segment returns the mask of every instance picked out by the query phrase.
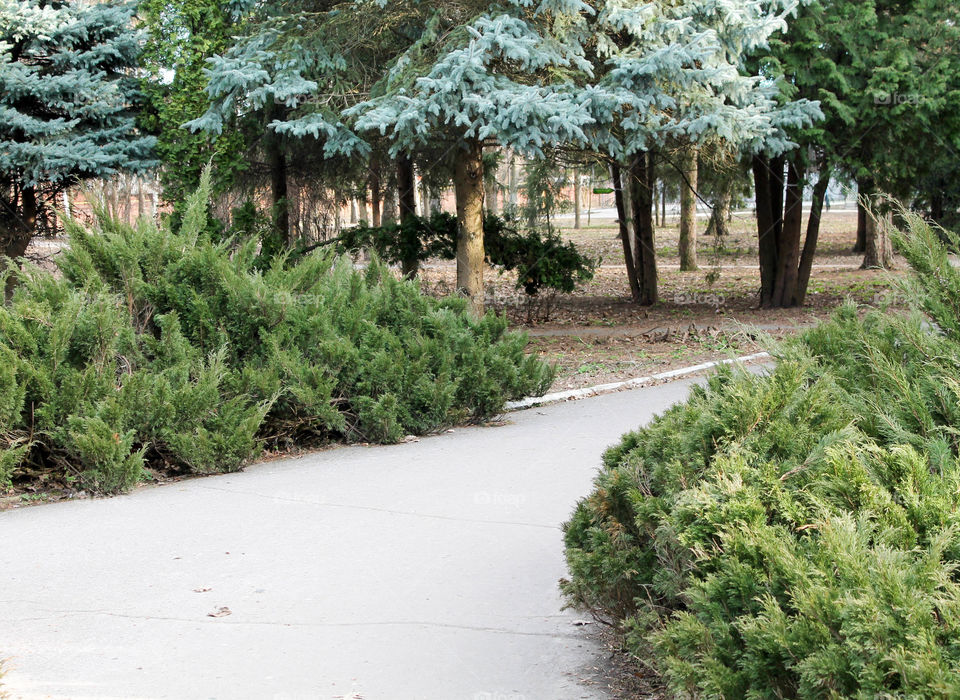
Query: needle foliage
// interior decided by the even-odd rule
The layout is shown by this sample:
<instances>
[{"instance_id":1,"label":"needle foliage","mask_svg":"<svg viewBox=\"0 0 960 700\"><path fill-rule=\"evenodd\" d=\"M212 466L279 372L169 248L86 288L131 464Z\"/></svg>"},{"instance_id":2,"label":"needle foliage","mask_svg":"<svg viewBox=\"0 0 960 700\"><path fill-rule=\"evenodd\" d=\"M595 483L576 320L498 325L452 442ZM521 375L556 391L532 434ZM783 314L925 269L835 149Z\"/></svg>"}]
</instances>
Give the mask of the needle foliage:
<instances>
[{"instance_id":1,"label":"needle foliage","mask_svg":"<svg viewBox=\"0 0 960 700\"><path fill-rule=\"evenodd\" d=\"M638 663L654 665L675 694L686 697L775 698L957 697L960 693L960 464L960 308L960 273L949 262L939 233L910 215L900 245L914 271L905 289L917 309L909 315L861 311L848 304L830 321L775 349L777 366L762 376L742 369L724 369L680 404L607 451L593 492L578 505L564 532L571 578L561 584L569 600L619 624Z\"/></svg>"}]
</instances>

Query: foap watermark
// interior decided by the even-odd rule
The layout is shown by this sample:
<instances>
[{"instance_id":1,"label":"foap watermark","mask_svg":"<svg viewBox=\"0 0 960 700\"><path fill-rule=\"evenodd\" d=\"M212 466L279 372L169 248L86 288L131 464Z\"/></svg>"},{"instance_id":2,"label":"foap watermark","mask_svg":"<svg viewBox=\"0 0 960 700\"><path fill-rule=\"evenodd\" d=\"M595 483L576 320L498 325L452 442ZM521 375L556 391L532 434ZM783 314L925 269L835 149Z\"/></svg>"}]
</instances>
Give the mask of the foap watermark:
<instances>
[{"instance_id":1,"label":"foap watermark","mask_svg":"<svg viewBox=\"0 0 960 700\"><path fill-rule=\"evenodd\" d=\"M527 502L527 498L525 494L509 493L493 493L483 491L474 493L473 499L474 503L478 505L507 506L515 508L520 508Z\"/></svg>"},{"instance_id":2,"label":"foap watermark","mask_svg":"<svg viewBox=\"0 0 960 700\"><path fill-rule=\"evenodd\" d=\"M872 298L871 305L880 308L884 308L888 306L899 307L906 307L911 304L911 296L904 292L896 290L883 290L875 293Z\"/></svg>"},{"instance_id":3,"label":"foap watermark","mask_svg":"<svg viewBox=\"0 0 960 700\"><path fill-rule=\"evenodd\" d=\"M692 305L722 307L725 306L726 300L725 295L715 292L677 292L673 298L673 304L680 306L685 306Z\"/></svg>"},{"instance_id":4,"label":"foap watermark","mask_svg":"<svg viewBox=\"0 0 960 700\"><path fill-rule=\"evenodd\" d=\"M513 692L489 691L475 693L473 696L473 700L526 700L526 696L524 694Z\"/></svg>"},{"instance_id":5,"label":"foap watermark","mask_svg":"<svg viewBox=\"0 0 960 700\"><path fill-rule=\"evenodd\" d=\"M918 93L895 93L884 93L875 96L874 100L876 105L888 105L892 106L901 105L918 105L924 102L928 98Z\"/></svg>"}]
</instances>

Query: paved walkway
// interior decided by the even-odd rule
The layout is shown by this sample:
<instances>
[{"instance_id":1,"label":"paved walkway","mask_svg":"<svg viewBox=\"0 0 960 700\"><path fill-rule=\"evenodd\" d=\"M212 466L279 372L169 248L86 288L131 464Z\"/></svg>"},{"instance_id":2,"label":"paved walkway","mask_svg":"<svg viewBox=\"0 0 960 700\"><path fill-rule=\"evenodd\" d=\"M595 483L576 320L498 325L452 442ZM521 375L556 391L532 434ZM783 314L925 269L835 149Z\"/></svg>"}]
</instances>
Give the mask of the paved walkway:
<instances>
[{"instance_id":1,"label":"paved walkway","mask_svg":"<svg viewBox=\"0 0 960 700\"><path fill-rule=\"evenodd\" d=\"M0 513L0 658L7 658L6 690L15 698L300 698L554 700L607 697L594 671L604 657L575 612L563 611L556 581L565 574L560 527L578 498L587 494L603 448L687 394L688 381L512 413L504 426L463 429L400 446L334 449L301 458L254 465L243 473L190 480L116 498L45 505Z\"/></svg>"}]
</instances>

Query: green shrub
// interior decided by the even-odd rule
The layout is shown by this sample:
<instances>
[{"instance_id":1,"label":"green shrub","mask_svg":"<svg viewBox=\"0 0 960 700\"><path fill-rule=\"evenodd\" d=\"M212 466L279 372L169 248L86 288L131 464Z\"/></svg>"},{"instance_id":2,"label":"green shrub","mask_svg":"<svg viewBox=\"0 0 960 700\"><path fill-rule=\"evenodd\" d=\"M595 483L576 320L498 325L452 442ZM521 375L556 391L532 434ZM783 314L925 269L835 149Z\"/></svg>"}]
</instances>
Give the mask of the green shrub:
<instances>
[{"instance_id":1,"label":"green shrub","mask_svg":"<svg viewBox=\"0 0 960 700\"><path fill-rule=\"evenodd\" d=\"M487 262L506 271L515 271L517 275L517 288L534 297L545 289L568 293L573 292L578 284L592 279L596 262L582 255L573 243L564 243L559 234L552 230L545 232L535 229L519 232L513 221L488 213L484 219L484 243ZM342 252L355 253L365 248L372 249L386 261L396 264L405 259L414 258L421 262L433 258L454 259L456 254L457 218L449 213L434 213L431 217L407 216L401 224L389 224L379 227L370 227L363 223L343 233L336 243Z\"/></svg>"},{"instance_id":2,"label":"green shrub","mask_svg":"<svg viewBox=\"0 0 960 700\"><path fill-rule=\"evenodd\" d=\"M526 338L506 331L506 320L490 315L474 321L462 299L437 300L421 294L415 282L397 280L386 266L375 261L363 272L329 253L315 252L293 261L280 254L266 261L254 240L211 241L204 187L190 199L177 231L143 220L134 228L102 216L95 230L67 221L70 244L58 258L59 276L27 266L10 304L0 307L0 486L27 479L75 479L90 491L111 492L129 488L148 470L201 474L234 470L259 452L264 442L284 445L339 440L390 441L497 414L507 400L544 392L553 379L553 370L525 353Z\"/></svg>"},{"instance_id":3,"label":"green shrub","mask_svg":"<svg viewBox=\"0 0 960 700\"><path fill-rule=\"evenodd\" d=\"M960 414L960 339L954 293L960 279L941 250L938 235L914 218L900 245L915 268L908 289L928 317L872 313L861 318L854 306L843 307L831 321L776 349L777 366L765 376L727 368L693 391L691 397L607 451L592 494L580 503L564 531L571 577L561 585L569 600L615 620L637 662L655 665L675 695L725 698L960 697Z\"/></svg>"}]
</instances>

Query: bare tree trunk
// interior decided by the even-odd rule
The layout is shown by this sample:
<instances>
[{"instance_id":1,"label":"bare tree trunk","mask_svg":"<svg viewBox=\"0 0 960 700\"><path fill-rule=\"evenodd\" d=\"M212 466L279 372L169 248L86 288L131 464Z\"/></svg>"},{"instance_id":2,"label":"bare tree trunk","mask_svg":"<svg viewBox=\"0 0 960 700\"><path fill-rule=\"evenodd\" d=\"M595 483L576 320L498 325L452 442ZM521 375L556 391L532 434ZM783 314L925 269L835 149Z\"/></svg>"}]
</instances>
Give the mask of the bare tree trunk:
<instances>
[{"instance_id":1,"label":"bare tree trunk","mask_svg":"<svg viewBox=\"0 0 960 700\"><path fill-rule=\"evenodd\" d=\"M730 217L731 196L728 190L720 193L713 203L713 206L707 228L704 235L708 237L716 237L721 238L728 235L728 221Z\"/></svg>"},{"instance_id":2,"label":"bare tree trunk","mask_svg":"<svg viewBox=\"0 0 960 700\"><path fill-rule=\"evenodd\" d=\"M382 225L392 224L397 222L398 214L398 208L397 193L395 185L395 177L390 177L386 183L384 183L381 218Z\"/></svg>"},{"instance_id":3,"label":"bare tree trunk","mask_svg":"<svg viewBox=\"0 0 960 700\"><path fill-rule=\"evenodd\" d=\"M660 215L659 198L660 186L658 182L654 187L653 194L654 192L654 222L657 227L663 226L662 220Z\"/></svg>"},{"instance_id":4,"label":"bare tree trunk","mask_svg":"<svg viewBox=\"0 0 960 700\"><path fill-rule=\"evenodd\" d=\"M485 171L484 175L485 197L485 208L488 213L495 215L499 214L498 185L497 167L492 167L489 172Z\"/></svg>"},{"instance_id":5,"label":"bare tree trunk","mask_svg":"<svg viewBox=\"0 0 960 700\"><path fill-rule=\"evenodd\" d=\"M574 227L577 231L581 229L581 205L580 176L578 170L574 170L573 180L574 184Z\"/></svg>"},{"instance_id":6,"label":"bare tree trunk","mask_svg":"<svg viewBox=\"0 0 960 700\"><path fill-rule=\"evenodd\" d=\"M655 252L655 242L652 212L654 199L652 189L654 178L654 169L651 155L646 152L638 152L632 157L630 167L630 181L632 212L635 236L634 261L640 289L640 305L654 305L658 299L658 285Z\"/></svg>"},{"instance_id":7,"label":"bare tree trunk","mask_svg":"<svg viewBox=\"0 0 960 700\"><path fill-rule=\"evenodd\" d=\"M865 253L867 242L868 213L861 198L868 192L869 187L865 181L858 181L857 212L857 232L856 241L854 246L852 252L857 253Z\"/></svg>"},{"instance_id":8,"label":"bare tree trunk","mask_svg":"<svg viewBox=\"0 0 960 700\"><path fill-rule=\"evenodd\" d=\"M31 187L24 187L20 193L20 206L18 215L16 204L9 208L13 210L14 214L4 216L0 224L0 241L3 245L2 254L13 262L7 263L0 258L0 273L8 269L10 273L4 286L4 300L9 301L17 284L16 273L16 260L24 255L36 230L38 209L37 198L35 189Z\"/></svg>"},{"instance_id":9,"label":"bare tree trunk","mask_svg":"<svg viewBox=\"0 0 960 700\"><path fill-rule=\"evenodd\" d=\"M681 167L682 173L679 248L680 267L681 271L692 271L697 269L697 234L696 230L698 173L698 149L691 146L685 150Z\"/></svg>"},{"instance_id":10,"label":"bare tree trunk","mask_svg":"<svg viewBox=\"0 0 960 700\"><path fill-rule=\"evenodd\" d=\"M661 222L661 226L666 226L667 209L666 198L666 182L661 180L661 189L660 193L661 199L661 214L660 218Z\"/></svg>"},{"instance_id":11,"label":"bare tree trunk","mask_svg":"<svg viewBox=\"0 0 960 700\"><path fill-rule=\"evenodd\" d=\"M456 197L458 224L457 249L457 290L470 300L473 314L478 317L484 313L484 292L483 281L484 259L483 223L484 173L481 142L471 139L466 151L456 154L454 181Z\"/></svg>"},{"instance_id":12,"label":"bare tree trunk","mask_svg":"<svg viewBox=\"0 0 960 700\"><path fill-rule=\"evenodd\" d=\"M782 197L776 190L782 189L783 161L778 158L770 159L765 156L759 155L753 157L753 167L758 235L758 246L761 280L761 306L768 308L773 305L774 291L779 253L778 247L782 217Z\"/></svg>"},{"instance_id":13,"label":"bare tree trunk","mask_svg":"<svg viewBox=\"0 0 960 700\"><path fill-rule=\"evenodd\" d=\"M382 224L382 190L379 158L373 157L370 162L368 179L371 198L371 212L372 226L378 229Z\"/></svg>"},{"instance_id":14,"label":"bare tree trunk","mask_svg":"<svg viewBox=\"0 0 960 700\"><path fill-rule=\"evenodd\" d=\"M631 243L631 238L627 220L627 210L622 183L621 170L619 165L611 162L610 169L612 182L614 190L620 236L623 248L632 301L639 304L641 296L639 281L637 277Z\"/></svg>"},{"instance_id":15,"label":"bare tree trunk","mask_svg":"<svg viewBox=\"0 0 960 700\"><path fill-rule=\"evenodd\" d=\"M797 156L788 162L788 178L782 228L778 248L779 254L777 265L776 282L774 288L773 305L777 307L795 306L799 271L800 241L802 233L802 201L804 170Z\"/></svg>"},{"instance_id":16,"label":"bare tree trunk","mask_svg":"<svg viewBox=\"0 0 960 700\"><path fill-rule=\"evenodd\" d=\"M830 179L830 169L824 168L820 173L818 181L813 190L813 196L804 245L800 260L799 274L797 283L796 306L803 306L808 287L818 240L824 202Z\"/></svg>"},{"instance_id":17,"label":"bare tree trunk","mask_svg":"<svg viewBox=\"0 0 960 700\"><path fill-rule=\"evenodd\" d=\"M867 197L872 204L871 210L867 211L866 232L866 249L861 269L891 269L893 265L893 255L892 242L889 231L892 225L889 214L883 214L877 210L875 203L877 199L875 193L871 192L860 196Z\"/></svg>"},{"instance_id":18,"label":"bare tree trunk","mask_svg":"<svg viewBox=\"0 0 960 700\"><path fill-rule=\"evenodd\" d=\"M403 254L401 263L403 276L411 279L418 274L420 241L416 238L416 231L412 224L412 220L416 218L416 191L414 167L412 159L406 153L397 158L397 186L401 227L401 233Z\"/></svg>"},{"instance_id":19,"label":"bare tree trunk","mask_svg":"<svg viewBox=\"0 0 960 700\"><path fill-rule=\"evenodd\" d=\"M275 132L269 130L265 139L265 145L270 176L272 213L274 225L281 235L288 246L292 247L295 242L291 235L288 194L287 163L281 136ZM280 107L271 104L268 108L268 114L271 118L279 118Z\"/></svg>"},{"instance_id":20,"label":"bare tree trunk","mask_svg":"<svg viewBox=\"0 0 960 700\"><path fill-rule=\"evenodd\" d=\"M512 153L510 158L509 169L508 196L509 205L511 214L516 217L518 205L519 175L517 159L516 155Z\"/></svg>"}]
</instances>

